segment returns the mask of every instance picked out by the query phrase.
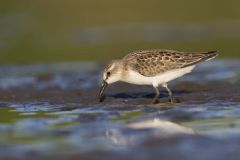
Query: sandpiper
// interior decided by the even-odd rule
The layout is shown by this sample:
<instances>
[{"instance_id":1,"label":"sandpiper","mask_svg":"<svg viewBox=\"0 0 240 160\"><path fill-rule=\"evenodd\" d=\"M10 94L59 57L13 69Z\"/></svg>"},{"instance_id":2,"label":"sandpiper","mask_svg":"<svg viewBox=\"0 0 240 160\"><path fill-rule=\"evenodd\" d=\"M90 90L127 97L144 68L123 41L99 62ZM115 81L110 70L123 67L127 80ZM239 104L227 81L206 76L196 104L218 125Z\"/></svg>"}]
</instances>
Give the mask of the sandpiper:
<instances>
[{"instance_id":1,"label":"sandpiper","mask_svg":"<svg viewBox=\"0 0 240 160\"><path fill-rule=\"evenodd\" d=\"M155 49L153 50L145 50L133 52L128 54L122 59L114 60L105 66L103 73L103 81L99 96L99 100L101 103L104 99L104 91L108 85L118 81L121 81L133 84L142 85L151 85L155 88L156 94L152 102L153 103L158 103L158 99L160 95L159 86L163 86L168 92L170 102L173 103L173 96L172 92L168 87L167 83L192 71L198 63L209 60L214 58L218 55L215 51L196 53L191 53L175 51L171 50L159 49Z\"/></svg>"}]
</instances>

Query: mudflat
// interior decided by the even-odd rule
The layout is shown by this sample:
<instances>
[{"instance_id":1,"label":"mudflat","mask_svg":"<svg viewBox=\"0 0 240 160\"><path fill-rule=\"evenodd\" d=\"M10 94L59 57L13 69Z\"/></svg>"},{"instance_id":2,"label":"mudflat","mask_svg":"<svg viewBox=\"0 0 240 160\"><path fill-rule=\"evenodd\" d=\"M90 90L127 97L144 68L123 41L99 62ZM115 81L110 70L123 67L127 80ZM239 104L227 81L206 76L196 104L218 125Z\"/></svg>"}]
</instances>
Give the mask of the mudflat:
<instances>
[{"instance_id":1,"label":"mudflat","mask_svg":"<svg viewBox=\"0 0 240 160\"><path fill-rule=\"evenodd\" d=\"M105 101L101 104L97 100L101 81L102 64L81 62L69 63L63 63L16 65L0 65L0 158L11 158L30 159L34 157L49 159L77 159L81 158L96 159L152 159L158 157L165 159L193 159L193 155L198 154L198 159L238 159L240 146L239 138L240 134L240 63L236 60L215 60L200 65L191 73L169 84L174 94L176 103L172 104L168 102L167 92L161 87L161 96L159 104L149 104L155 93L151 86L140 86L123 83L117 83L107 88Z\"/></svg>"}]
</instances>

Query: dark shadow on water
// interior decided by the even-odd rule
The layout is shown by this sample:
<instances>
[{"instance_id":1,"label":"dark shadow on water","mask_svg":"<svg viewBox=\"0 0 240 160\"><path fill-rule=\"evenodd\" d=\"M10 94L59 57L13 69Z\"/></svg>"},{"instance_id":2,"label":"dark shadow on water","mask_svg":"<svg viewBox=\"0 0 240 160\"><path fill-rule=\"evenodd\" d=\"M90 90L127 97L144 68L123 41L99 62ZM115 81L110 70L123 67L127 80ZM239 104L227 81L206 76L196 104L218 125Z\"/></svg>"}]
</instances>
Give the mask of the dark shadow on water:
<instances>
[{"instance_id":1,"label":"dark shadow on water","mask_svg":"<svg viewBox=\"0 0 240 160\"><path fill-rule=\"evenodd\" d=\"M155 93L143 92L137 92L139 93L133 92L135 93L131 92L126 92L122 93L112 94L107 94L108 97L116 98L116 99L120 98L118 99L126 98L130 99L145 98L152 99L155 95ZM192 91L180 90L175 90L174 92L173 90L173 95L176 96L184 94L190 94L191 92ZM160 99L161 98L167 98L168 96L168 92L166 91L161 91Z\"/></svg>"}]
</instances>

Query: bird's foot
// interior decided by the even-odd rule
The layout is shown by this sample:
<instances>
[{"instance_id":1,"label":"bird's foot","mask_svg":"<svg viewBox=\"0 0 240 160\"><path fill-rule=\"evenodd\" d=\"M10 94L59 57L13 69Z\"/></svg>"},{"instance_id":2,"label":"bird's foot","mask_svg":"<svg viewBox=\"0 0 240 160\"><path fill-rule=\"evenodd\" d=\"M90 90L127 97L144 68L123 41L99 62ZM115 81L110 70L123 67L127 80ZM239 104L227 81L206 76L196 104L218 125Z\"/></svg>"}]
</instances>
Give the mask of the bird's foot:
<instances>
[{"instance_id":1,"label":"bird's foot","mask_svg":"<svg viewBox=\"0 0 240 160\"><path fill-rule=\"evenodd\" d=\"M106 97L105 95L101 95L103 96L99 97L99 101L100 103L104 101Z\"/></svg>"},{"instance_id":2,"label":"bird's foot","mask_svg":"<svg viewBox=\"0 0 240 160\"><path fill-rule=\"evenodd\" d=\"M180 103L180 100L177 98L173 97L169 97L169 103L173 104L176 103Z\"/></svg>"},{"instance_id":3,"label":"bird's foot","mask_svg":"<svg viewBox=\"0 0 240 160\"><path fill-rule=\"evenodd\" d=\"M151 103L152 104L158 104L159 102L158 98L154 98Z\"/></svg>"},{"instance_id":4,"label":"bird's foot","mask_svg":"<svg viewBox=\"0 0 240 160\"><path fill-rule=\"evenodd\" d=\"M169 97L169 102L173 104L174 102L173 97Z\"/></svg>"}]
</instances>

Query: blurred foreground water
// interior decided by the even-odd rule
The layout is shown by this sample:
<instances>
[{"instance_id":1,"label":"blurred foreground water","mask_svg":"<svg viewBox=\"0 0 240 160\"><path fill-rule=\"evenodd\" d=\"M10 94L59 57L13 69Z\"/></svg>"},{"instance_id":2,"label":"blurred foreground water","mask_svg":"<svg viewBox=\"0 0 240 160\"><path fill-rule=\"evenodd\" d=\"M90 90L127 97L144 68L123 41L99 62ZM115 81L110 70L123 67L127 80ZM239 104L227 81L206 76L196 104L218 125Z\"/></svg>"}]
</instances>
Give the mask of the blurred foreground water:
<instances>
[{"instance_id":1,"label":"blurred foreground water","mask_svg":"<svg viewBox=\"0 0 240 160\"><path fill-rule=\"evenodd\" d=\"M180 100L180 103L172 104L168 103L167 94L164 90L159 105L149 105L155 91L149 86L138 86L122 83L118 83L109 87L107 91L107 97L105 103L98 103L97 96L101 80L101 64L87 62L23 65L0 65L0 158L37 159L135 159L151 159L155 158L168 159L220 159L237 159L240 155L240 118L240 61L226 60L215 60L200 65L190 74L169 84L176 98Z\"/></svg>"}]
</instances>

